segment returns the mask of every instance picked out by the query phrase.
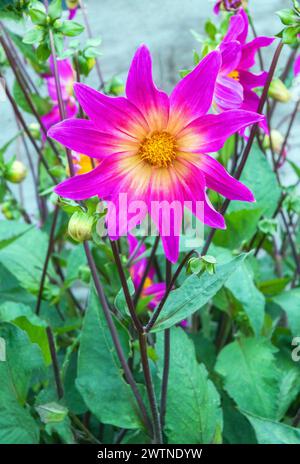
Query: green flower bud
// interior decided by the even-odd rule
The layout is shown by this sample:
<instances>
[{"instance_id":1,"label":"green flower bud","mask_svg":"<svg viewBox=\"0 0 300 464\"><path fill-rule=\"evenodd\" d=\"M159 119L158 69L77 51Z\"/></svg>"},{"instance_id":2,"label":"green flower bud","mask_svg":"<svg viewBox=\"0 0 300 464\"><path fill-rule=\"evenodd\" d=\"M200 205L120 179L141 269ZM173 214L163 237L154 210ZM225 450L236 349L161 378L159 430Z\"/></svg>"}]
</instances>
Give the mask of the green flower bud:
<instances>
[{"instance_id":1,"label":"green flower bud","mask_svg":"<svg viewBox=\"0 0 300 464\"><path fill-rule=\"evenodd\" d=\"M272 147L275 153L280 154L284 140L284 138L282 134L277 130L273 129L271 132L270 136L268 135L265 136L263 142L263 146L266 150L267 149L271 148L271 140L272 142Z\"/></svg>"},{"instance_id":2,"label":"green flower bud","mask_svg":"<svg viewBox=\"0 0 300 464\"><path fill-rule=\"evenodd\" d=\"M279 79L273 79L269 88L269 96L275 100L285 103L289 102L291 99L291 94L283 82Z\"/></svg>"},{"instance_id":3,"label":"green flower bud","mask_svg":"<svg viewBox=\"0 0 300 464\"><path fill-rule=\"evenodd\" d=\"M93 217L88 215L87 213L76 211L71 217L69 221L68 228L68 233L73 240L77 242L82 242L90 239L92 235L92 230L94 219Z\"/></svg>"},{"instance_id":4,"label":"green flower bud","mask_svg":"<svg viewBox=\"0 0 300 464\"><path fill-rule=\"evenodd\" d=\"M7 220L12 220L15 218L14 213L12 209L12 205L10 201L5 201L7 202L3 203L1 209L2 213Z\"/></svg>"},{"instance_id":5,"label":"green flower bud","mask_svg":"<svg viewBox=\"0 0 300 464\"><path fill-rule=\"evenodd\" d=\"M35 140L39 140L41 136L41 129L39 124L35 123L31 123L29 126L29 129L32 136Z\"/></svg>"},{"instance_id":6,"label":"green flower bud","mask_svg":"<svg viewBox=\"0 0 300 464\"><path fill-rule=\"evenodd\" d=\"M9 164L8 164L5 170L4 176L7 181L14 183L19 183L23 181L27 174L27 170L25 166L21 161L16 160Z\"/></svg>"}]
</instances>

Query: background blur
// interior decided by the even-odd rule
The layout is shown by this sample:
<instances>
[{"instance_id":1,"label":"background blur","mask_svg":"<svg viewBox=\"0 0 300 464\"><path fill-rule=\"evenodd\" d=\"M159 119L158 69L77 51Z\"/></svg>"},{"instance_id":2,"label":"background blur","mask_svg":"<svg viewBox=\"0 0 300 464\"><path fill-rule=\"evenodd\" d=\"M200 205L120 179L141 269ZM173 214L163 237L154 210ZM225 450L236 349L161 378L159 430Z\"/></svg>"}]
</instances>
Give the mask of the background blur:
<instances>
[{"instance_id":1,"label":"background blur","mask_svg":"<svg viewBox=\"0 0 300 464\"><path fill-rule=\"evenodd\" d=\"M105 81L115 75L125 79L131 59L136 49L141 43L145 43L150 49L153 56L154 74L157 84L169 92L179 78L179 70L193 67L193 50L201 51L201 46L192 35L191 30L195 31L199 34L203 34L204 24L208 18L217 18L213 13L214 0L94 0L86 0L85 3L93 35L102 38L100 64ZM291 6L291 0L249 0L248 4L252 14L258 34L263 35L272 35L280 31L281 25L275 13L279 9ZM5 143L15 132L15 122L9 104L1 101L1 123L0 144ZM292 138L294 147L289 147L289 157L299 161L300 131L294 130ZM24 199L26 204L30 205L33 194L30 187L31 181L29 177L24 184ZM97 75L94 71L86 82L93 86L98 87ZM275 46L262 51L267 58L266 63L270 60ZM282 169L287 177L291 176L286 165ZM75 20L82 22L82 15L79 10ZM281 67L284 63L284 53L281 59ZM284 52L288 53L288 46Z\"/></svg>"}]
</instances>

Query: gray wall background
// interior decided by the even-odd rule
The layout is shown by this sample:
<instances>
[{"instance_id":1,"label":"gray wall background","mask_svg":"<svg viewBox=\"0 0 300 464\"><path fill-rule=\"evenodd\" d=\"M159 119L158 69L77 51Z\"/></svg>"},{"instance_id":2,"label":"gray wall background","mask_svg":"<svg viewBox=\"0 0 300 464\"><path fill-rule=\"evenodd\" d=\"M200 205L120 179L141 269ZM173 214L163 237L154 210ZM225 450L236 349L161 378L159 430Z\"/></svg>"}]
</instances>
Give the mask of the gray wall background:
<instances>
[{"instance_id":1,"label":"gray wall background","mask_svg":"<svg viewBox=\"0 0 300 464\"><path fill-rule=\"evenodd\" d=\"M202 34L205 22L209 17L216 18L212 11L214 0L86 0L85 3L94 37L102 37L100 65L105 80L117 75L125 79L130 62L135 50L141 43L145 43L150 49L153 56L154 75L158 85L169 91L179 78L178 70L193 66L193 49L200 50L200 45L191 34L192 29ZM249 0L249 6L254 18L258 34L271 35L280 30L280 21L274 13L279 9L291 6L291 0ZM15 121L8 102L0 102L0 119L1 123L0 144L5 143L15 132ZM30 205L35 207L31 185L31 179L27 179L23 186L23 190L26 207ZM295 126L293 138L294 143L290 153L293 159L299 162L299 147L300 135ZM90 85L98 86L96 71L86 80ZM272 55L273 48L264 52L268 64ZM287 110L287 106L283 105L279 112L281 117L283 112ZM291 178L287 168L283 167L286 177ZM78 11L77 19L82 22L82 14ZM280 62L284 65L283 57ZM33 150L32 154L35 159L35 154Z\"/></svg>"}]
</instances>

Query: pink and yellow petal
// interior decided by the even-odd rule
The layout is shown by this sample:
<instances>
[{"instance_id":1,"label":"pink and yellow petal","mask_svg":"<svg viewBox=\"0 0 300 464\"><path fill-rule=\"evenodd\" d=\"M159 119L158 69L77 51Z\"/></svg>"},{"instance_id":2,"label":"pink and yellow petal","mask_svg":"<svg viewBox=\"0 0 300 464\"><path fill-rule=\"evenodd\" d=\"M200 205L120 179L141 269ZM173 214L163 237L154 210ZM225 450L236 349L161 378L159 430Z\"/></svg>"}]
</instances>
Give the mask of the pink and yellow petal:
<instances>
[{"instance_id":1,"label":"pink and yellow petal","mask_svg":"<svg viewBox=\"0 0 300 464\"><path fill-rule=\"evenodd\" d=\"M163 130L167 127L169 115L169 99L166 93L159 90L154 84L152 74L152 62L150 53L148 49L144 44L136 52L131 64L128 75L126 85L126 93L128 100L136 106L141 111L149 126L151 131L159 131Z\"/></svg>"}]
</instances>

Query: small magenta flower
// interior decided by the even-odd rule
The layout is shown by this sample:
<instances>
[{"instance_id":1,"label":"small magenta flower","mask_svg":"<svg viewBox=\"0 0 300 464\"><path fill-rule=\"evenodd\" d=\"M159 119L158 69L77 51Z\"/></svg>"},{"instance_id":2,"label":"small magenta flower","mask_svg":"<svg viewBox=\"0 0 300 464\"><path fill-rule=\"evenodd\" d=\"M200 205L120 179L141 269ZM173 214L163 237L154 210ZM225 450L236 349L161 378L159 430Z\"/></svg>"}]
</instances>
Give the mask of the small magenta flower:
<instances>
[{"instance_id":1,"label":"small magenta flower","mask_svg":"<svg viewBox=\"0 0 300 464\"><path fill-rule=\"evenodd\" d=\"M66 110L66 114L68 118L75 117L78 111L77 105L73 96L73 89L75 74L69 59L67 59L57 61L58 72L60 79L62 97L64 101ZM51 76L45 76L49 96L53 103L52 109L46 114L42 116L42 120L46 128L49 129L53 125L60 121L60 113L58 103L58 99L54 74L54 66L52 57L50 57L49 64L51 72Z\"/></svg>"},{"instance_id":2,"label":"small magenta flower","mask_svg":"<svg viewBox=\"0 0 300 464\"><path fill-rule=\"evenodd\" d=\"M231 134L262 120L262 115L238 109L216 114L207 114L212 103L216 81L221 65L221 52L214 51L207 55L196 68L176 85L170 96L158 89L153 82L150 51L142 45L135 54L129 72L126 85L126 97L109 97L79 82L73 86L80 105L91 120L70 119L63 121L50 129L48 135L70 149L97 159L101 163L91 172L65 180L55 188L57 194L75 200L82 200L96 195L108 202L108 212L106 218L109 235L114 239L121 235L125 235L145 218L148 212L159 231L167 258L174 263L178 260L179 242L184 206L188 207L204 223L215 228L225 228L224 217L213 208L206 194L206 188L212 189L230 199L252 202L254 198L250 190L240 182L230 176L219 162L207 155L220 149ZM118 208L120 194L126 194L128 205L141 200L145 206L139 214L122 210L120 214L130 216L130 220L122 222L115 232L115 213ZM171 205L173 201L181 207L179 213L171 216L151 206L155 203ZM200 201L203 207L201 213L195 207ZM166 226L166 220L172 221Z\"/></svg>"},{"instance_id":3,"label":"small magenta flower","mask_svg":"<svg viewBox=\"0 0 300 464\"><path fill-rule=\"evenodd\" d=\"M249 22L247 14L242 8L237 14L231 17L228 31L220 45L220 49L222 56L222 65L217 80L214 101L220 111L236 108L239 108L256 112L259 105L259 98L253 89L264 86L267 78L267 72L263 72L256 74L249 71L255 64L255 60L256 54L260 48L269 46L275 39L263 36L256 37L252 41L247 42ZM268 131L264 120L261 124L265 131Z\"/></svg>"}]
</instances>

